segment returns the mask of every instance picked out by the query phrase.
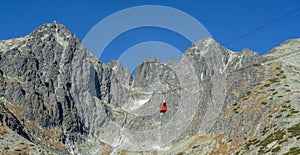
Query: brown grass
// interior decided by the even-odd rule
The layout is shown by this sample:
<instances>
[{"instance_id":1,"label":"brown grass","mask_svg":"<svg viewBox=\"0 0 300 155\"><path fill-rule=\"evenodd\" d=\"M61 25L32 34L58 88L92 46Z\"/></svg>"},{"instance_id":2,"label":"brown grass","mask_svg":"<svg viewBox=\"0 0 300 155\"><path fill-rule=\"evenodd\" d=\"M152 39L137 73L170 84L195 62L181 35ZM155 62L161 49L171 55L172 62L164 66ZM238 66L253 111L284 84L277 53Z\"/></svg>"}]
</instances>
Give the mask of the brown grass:
<instances>
[{"instance_id":1,"label":"brown grass","mask_svg":"<svg viewBox=\"0 0 300 155\"><path fill-rule=\"evenodd\" d=\"M231 149L229 149L227 144L225 142L223 145L222 140L226 135L226 133L221 133L223 134L220 134L214 138L215 140L219 145L216 149L216 146L215 149L209 154L215 155L224 154L224 155L232 153L228 151Z\"/></svg>"},{"instance_id":2,"label":"brown grass","mask_svg":"<svg viewBox=\"0 0 300 155\"><path fill-rule=\"evenodd\" d=\"M44 104L47 109L52 109L53 108L53 104L45 102Z\"/></svg>"},{"instance_id":3,"label":"brown grass","mask_svg":"<svg viewBox=\"0 0 300 155\"><path fill-rule=\"evenodd\" d=\"M65 148L64 144L63 144L59 142L52 141L48 140L43 140L41 141L47 144L50 144L52 147L57 148Z\"/></svg>"},{"instance_id":4,"label":"brown grass","mask_svg":"<svg viewBox=\"0 0 300 155\"><path fill-rule=\"evenodd\" d=\"M1 135L5 135L7 132L7 130L5 126L1 125L0 128L0 133Z\"/></svg>"},{"instance_id":5,"label":"brown grass","mask_svg":"<svg viewBox=\"0 0 300 155\"><path fill-rule=\"evenodd\" d=\"M240 95L238 91L234 91L233 94L234 96L238 98Z\"/></svg>"},{"instance_id":6,"label":"brown grass","mask_svg":"<svg viewBox=\"0 0 300 155\"><path fill-rule=\"evenodd\" d=\"M31 131L35 131L33 132L39 136L37 137L43 137L47 136L59 139L62 134L62 129L59 128L45 129L42 128L37 124L36 123L27 121L26 123L25 121L25 127Z\"/></svg>"},{"instance_id":7,"label":"brown grass","mask_svg":"<svg viewBox=\"0 0 300 155\"><path fill-rule=\"evenodd\" d=\"M120 153L120 155L127 155L128 154L128 150L122 150L118 153Z\"/></svg>"},{"instance_id":8,"label":"brown grass","mask_svg":"<svg viewBox=\"0 0 300 155\"><path fill-rule=\"evenodd\" d=\"M203 135L204 134L198 133L194 136L193 137L192 141L188 144L186 149L192 148L194 146L199 142L204 140L205 139L207 138Z\"/></svg>"},{"instance_id":9,"label":"brown grass","mask_svg":"<svg viewBox=\"0 0 300 155\"><path fill-rule=\"evenodd\" d=\"M105 155L110 155L110 154L112 151L112 147L104 142L102 141L100 141L99 144L100 146L103 150L102 154Z\"/></svg>"},{"instance_id":10,"label":"brown grass","mask_svg":"<svg viewBox=\"0 0 300 155\"><path fill-rule=\"evenodd\" d=\"M22 107L20 106L15 105L11 104L6 104L6 106L10 112L11 111L19 120L25 119L24 118L22 114Z\"/></svg>"}]
</instances>

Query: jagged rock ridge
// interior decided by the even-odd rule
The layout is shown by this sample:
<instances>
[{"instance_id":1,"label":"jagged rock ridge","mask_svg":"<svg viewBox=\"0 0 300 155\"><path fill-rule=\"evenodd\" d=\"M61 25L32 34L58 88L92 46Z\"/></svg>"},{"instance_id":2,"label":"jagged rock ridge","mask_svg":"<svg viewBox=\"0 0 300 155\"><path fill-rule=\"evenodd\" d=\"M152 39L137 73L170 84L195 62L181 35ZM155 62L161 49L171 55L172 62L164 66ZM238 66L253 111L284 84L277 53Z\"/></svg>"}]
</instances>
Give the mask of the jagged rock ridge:
<instances>
[{"instance_id":1,"label":"jagged rock ridge","mask_svg":"<svg viewBox=\"0 0 300 155\"><path fill-rule=\"evenodd\" d=\"M1 147L2 154L9 154L21 152L64 154L72 153L77 154L135 154L141 151L146 154L175 154L179 153L196 154L266 153L271 152L285 153L299 151L299 119L297 119L299 107L299 64L300 40L296 39L288 41L275 48L268 54L260 56L256 53L246 49L241 52L233 52L225 48L211 38L207 38L195 43L184 54L181 60L177 62L164 63L152 58L144 61L136 70L135 75L131 77L130 72L116 61L105 64L93 55L62 25L55 22L40 27L29 35L21 38L8 40L0 42L0 78L1 82L0 93ZM162 99L160 92L165 92L165 98L168 103L168 112L164 114L159 113L158 104Z\"/></svg>"}]
</instances>

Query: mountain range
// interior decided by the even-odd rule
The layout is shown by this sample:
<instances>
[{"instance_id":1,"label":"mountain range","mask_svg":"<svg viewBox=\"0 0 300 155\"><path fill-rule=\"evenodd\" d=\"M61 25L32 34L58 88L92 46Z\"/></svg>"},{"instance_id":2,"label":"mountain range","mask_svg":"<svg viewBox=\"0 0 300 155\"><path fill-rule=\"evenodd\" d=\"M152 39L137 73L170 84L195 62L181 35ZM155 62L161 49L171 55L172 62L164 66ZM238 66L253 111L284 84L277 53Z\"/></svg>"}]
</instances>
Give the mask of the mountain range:
<instances>
[{"instance_id":1,"label":"mountain range","mask_svg":"<svg viewBox=\"0 0 300 155\"><path fill-rule=\"evenodd\" d=\"M245 49L239 52L234 52L226 48L211 38L206 38L194 43L183 54L179 61L162 62L152 57L147 58L137 67L133 77L128 69L124 68L120 62L112 61L106 64L102 62L84 47L81 43L64 25L54 22L41 26L28 35L23 37L0 41L0 153L5 154L136 154L263 154L300 154L300 148L300 49L300 39L287 40L264 55ZM165 113L159 113L159 103L166 99L169 110Z\"/></svg>"}]
</instances>

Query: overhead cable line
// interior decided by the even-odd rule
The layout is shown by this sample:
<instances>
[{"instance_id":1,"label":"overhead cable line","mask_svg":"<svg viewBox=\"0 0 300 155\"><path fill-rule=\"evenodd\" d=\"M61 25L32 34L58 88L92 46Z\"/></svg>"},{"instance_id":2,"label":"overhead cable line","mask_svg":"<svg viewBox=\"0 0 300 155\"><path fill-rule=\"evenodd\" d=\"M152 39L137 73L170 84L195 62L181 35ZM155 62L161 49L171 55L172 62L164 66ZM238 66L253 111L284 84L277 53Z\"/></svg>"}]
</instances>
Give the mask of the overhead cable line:
<instances>
[{"instance_id":1,"label":"overhead cable line","mask_svg":"<svg viewBox=\"0 0 300 155\"><path fill-rule=\"evenodd\" d=\"M246 33L226 43L225 45L228 45L239 40L248 36L251 35L251 34L256 32L275 23L299 11L300 11L300 7L287 13L267 23L254 29L253 30Z\"/></svg>"}]
</instances>

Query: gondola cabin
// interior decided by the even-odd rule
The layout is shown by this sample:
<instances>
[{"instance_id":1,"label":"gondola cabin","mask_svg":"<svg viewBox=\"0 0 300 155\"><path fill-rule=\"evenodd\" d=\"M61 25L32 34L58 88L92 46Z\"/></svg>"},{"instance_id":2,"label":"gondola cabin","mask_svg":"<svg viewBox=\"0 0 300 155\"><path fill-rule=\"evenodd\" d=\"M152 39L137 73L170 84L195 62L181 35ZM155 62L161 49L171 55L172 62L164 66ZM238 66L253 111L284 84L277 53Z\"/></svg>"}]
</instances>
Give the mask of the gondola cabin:
<instances>
[{"instance_id":1,"label":"gondola cabin","mask_svg":"<svg viewBox=\"0 0 300 155\"><path fill-rule=\"evenodd\" d=\"M160 105L160 111L161 113L165 113L167 110L167 104L164 100L164 102L161 102Z\"/></svg>"}]
</instances>

